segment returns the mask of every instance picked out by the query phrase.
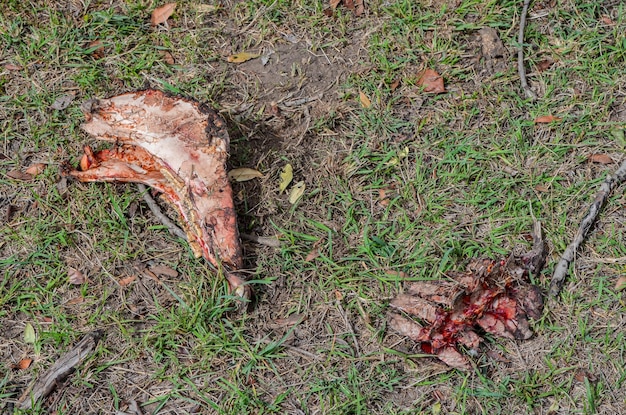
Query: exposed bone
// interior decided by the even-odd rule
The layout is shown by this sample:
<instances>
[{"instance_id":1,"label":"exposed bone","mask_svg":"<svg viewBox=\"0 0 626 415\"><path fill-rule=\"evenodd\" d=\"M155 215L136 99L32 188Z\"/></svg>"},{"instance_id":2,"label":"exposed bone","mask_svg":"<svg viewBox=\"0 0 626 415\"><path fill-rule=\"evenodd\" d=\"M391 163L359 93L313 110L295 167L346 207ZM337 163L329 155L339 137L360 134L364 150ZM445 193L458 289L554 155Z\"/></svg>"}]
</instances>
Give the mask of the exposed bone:
<instances>
[{"instance_id":1,"label":"exposed bone","mask_svg":"<svg viewBox=\"0 0 626 415\"><path fill-rule=\"evenodd\" d=\"M202 256L217 269L223 270L232 292L247 299L251 298L251 289L236 271L242 268L243 262L230 184L227 177L225 164L228 156L229 138L224 122L215 112L192 101L169 96L159 91L147 90L115 96L109 99L92 100L82 105L87 121L82 128L96 138L116 143L113 148L95 153L87 146L80 164L81 171L73 170L66 173L82 181L102 181L143 183L164 193L167 199L179 212L191 248L196 256Z\"/></svg>"}]
</instances>

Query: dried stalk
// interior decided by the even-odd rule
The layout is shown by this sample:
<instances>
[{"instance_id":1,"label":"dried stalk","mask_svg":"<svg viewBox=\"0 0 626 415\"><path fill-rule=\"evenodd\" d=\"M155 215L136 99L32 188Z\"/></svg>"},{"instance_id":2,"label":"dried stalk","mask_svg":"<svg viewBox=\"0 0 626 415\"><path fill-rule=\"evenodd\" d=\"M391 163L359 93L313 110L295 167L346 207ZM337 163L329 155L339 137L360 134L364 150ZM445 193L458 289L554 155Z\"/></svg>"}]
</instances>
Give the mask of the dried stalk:
<instances>
[{"instance_id":1,"label":"dried stalk","mask_svg":"<svg viewBox=\"0 0 626 415\"><path fill-rule=\"evenodd\" d=\"M79 365L93 353L102 334L99 330L89 333L69 351L60 358L38 379L36 383L23 394L18 401L20 404L19 408L23 410L29 409L38 401L44 398L65 378L74 371L75 367Z\"/></svg>"},{"instance_id":2,"label":"dried stalk","mask_svg":"<svg viewBox=\"0 0 626 415\"><path fill-rule=\"evenodd\" d=\"M608 175L602 184L596 198L590 206L587 214L582 220L577 233L574 239L569 245L563 254L559 262L555 268L550 287L549 295L553 297L558 296L561 291L564 282L567 275L570 264L573 262L575 254L586 237L597 218L600 211L614 189L626 180L626 160L625 160L614 175Z\"/></svg>"},{"instance_id":3,"label":"dried stalk","mask_svg":"<svg viewBox=\"0 0 626 415\"><path fill-rule=\"evenodd\" d=\"M525 68L524 66L523 43L524 45L524 34L526 22L527 12L530 4L530 0L525 0L521 14L519 31L518 36L518 71L521 83L522 88L526 95L526 97L534 101L537 99L537 96L533 90L529 86L527 81Z\"/></svg>"}]
</instances>

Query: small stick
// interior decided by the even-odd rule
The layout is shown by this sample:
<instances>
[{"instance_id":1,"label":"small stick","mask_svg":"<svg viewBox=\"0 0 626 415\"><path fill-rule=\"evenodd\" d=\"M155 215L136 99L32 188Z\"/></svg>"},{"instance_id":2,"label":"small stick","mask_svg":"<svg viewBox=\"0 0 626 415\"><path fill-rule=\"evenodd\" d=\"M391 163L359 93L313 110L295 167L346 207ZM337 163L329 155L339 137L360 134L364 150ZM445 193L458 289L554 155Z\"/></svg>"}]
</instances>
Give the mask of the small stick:
<instances>
[{"instance_id":1,"label":"small stick","mask_svg":"<svg viewBox=\"0 0 626 415\"><path fill-rule=\"evenodd\" d=\"M143 198L151 211L162 224L167 227L170 232L176 236L186 241L188 240L187 236L183 230L174 223L163 213L158 205L151 196L145 185L138 183L137 186L140 191L143 195ZM244 239L254 242L258 244L273 247L280 247L280 241L274 237L264 237L255 235L243 234L239 235Z\"/></svg>"},{"instance_id":2,"label":"small stick","mask_svg":"<svg viewBox=\"0 0 626 415\"><path fill-rule=\"evenodd\" d=\"M87 334L69 351L61 357L39 378L32 388L27 389L18 401L20 404L19 408L23 410L30 409L34 403L44 398L80 364L93 353L99 340L102 335L102 331L95 331Z\"/></svg>"},{"instance_id":3,"label":"small stick","mask_svg":"<svg viewBox=\"0 0 626 415\"><path fill-rule=\"evenodd\" d=\"M577 233L574 239L569 245L563 254L555 269L552 277L549 295L555 297L560 293L570 265L573 261L576 253L597 218L600 211L613 190L620 185L626 180L626 160L625 160L613 176L609 174L601 185L598 193L595 199L590 206L587 214L582 220Z\"/></svg>"},{"instance_id":4,"label":"small stick","mask_svg":"<svg viewBox=\"0 0 626 415\"><path fill-rule=\"evenodd\" d=\"M275 237L267 237L259 236L251 234L240 233L241 238L258 244L267 246L272 247L280 247L281 245L280 241Z\"/></svg>"},{"instance_id":5,"label":"small stick","mask_svg":"<svg viewBox=\"0 0 626 415\"><path fill-rule=\"evenodd\" d=\"M520 24L518 38L518 71L522 87L527 97L533 101L537 99L537 96L534 92L529 86L527 81L525 68L524 65L523 47L524 39L524 34L526 22L526 18L529 5L531 0L525 0L521 14Z\"/></svg>"},{"instance_id":6,"label":"small stick","mask_svg":"<svg viewBox=\"0 0 626 415\"><path fill-rule=\"evenodd\" d=\"M174 235L186 241L188 240L185 232L174 223L164 214L162 212L160 208L151 196L145 185L138 183L137 186L140 191L143 195L144 200L152 212L163 225L167 227L170 232Z\"/></svg>"}]
</instances>

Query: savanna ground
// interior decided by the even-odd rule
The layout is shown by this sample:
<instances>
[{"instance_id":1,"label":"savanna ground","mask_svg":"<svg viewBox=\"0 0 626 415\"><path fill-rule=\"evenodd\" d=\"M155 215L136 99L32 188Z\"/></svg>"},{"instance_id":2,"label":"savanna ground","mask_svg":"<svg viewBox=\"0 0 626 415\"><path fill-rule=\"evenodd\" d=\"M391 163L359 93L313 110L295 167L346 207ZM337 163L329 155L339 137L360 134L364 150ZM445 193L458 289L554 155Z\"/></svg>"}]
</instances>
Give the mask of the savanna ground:
<instances>
[{"instance_id":1,"label":"savanna ground","mask_svg":"<svg viewBox=\"0 0 626 415\"><path fill-rule=\"evenodd\" d=\"M387 304L409 281L442 279L447 270L461 270L471 257L499 257L528 249L533 216L543 222L550 248L548 266L534 282L547 289L553 267L573 235L601 181L624 158L626 117L626 6L620 1L553 0L532 2L525 37L529 82L540 98L534 102L524 99L516 69L516 50L521 1L435 0L369 1L361 17L340 5L330 18L322 1L252 0L215 3L179 2L167 25L149 26L154 1L3 1L0 16L0 135L0 206L3 219L0 246L0 413L13 413L13 404L29 383L88 332L100 328L104 334L95 353L31 412L65 414L121 413L140 413L437 414L614 414L626 412L625 300L613 287L626 266L623 186L613 195L575 263L561 296L548 302L543 318L533 324L536 336L523 343L487 337L469 373L449 369L388 327ZM261 170L265 177L233 185L241 232L279 238L279 249L244 241L247 271L256 284L258 301L250 312L238 315L224 281L154 218L134 185L84 184L62 179L59 168L68 160L76 164L83 144L102 146L80 130L82 101L150 87L208 102L226 118L231 136L230 166ZM278 188L280 170L289 162L294 168L294 182L305 181L305 194L294 206ZM445 77L446 94L425 94L417 84L417 72L430 67ZM480 30L493 27L504 44L501 53L490 54ZM31 180L12 179L6 172L24 169L39 162L46 168ZM244 63L227 63L227 56L244 51L264 55ZM67 272L73 267L88 279L82 284L70 284ZM50 108L60 96L74 95L67 109ZM610 156L616 164L590 163L590 154ZM533 119L549 114L562 120L548 124L534 124ZM34 359L28 369L13 368L21 359ZM27 325L34 327L35 338L24 337ZM164 275L145 272L166 266Z\"/></svg>"}]
</instances>

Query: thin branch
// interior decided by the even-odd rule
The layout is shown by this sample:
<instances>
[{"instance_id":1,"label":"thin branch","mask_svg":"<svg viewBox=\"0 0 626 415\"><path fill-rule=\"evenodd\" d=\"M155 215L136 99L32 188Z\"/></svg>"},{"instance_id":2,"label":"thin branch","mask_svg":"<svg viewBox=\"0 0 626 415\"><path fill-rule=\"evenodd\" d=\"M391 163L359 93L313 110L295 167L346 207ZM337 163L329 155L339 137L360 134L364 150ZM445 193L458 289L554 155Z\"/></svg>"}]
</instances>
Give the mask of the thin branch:
<instances>
[{"instance_id":1,"label":"thin branch","mask_svg":"<svg viewBox=\"0 0 626 415\"><path fill-rule=\"evenodd\" d=\"M163 213L158 205L151 196L145 185L138 183L137 186L143 196L144 200L152 212L161 223L174 235L186 241L188 240L185 232L174 223ZM240 235L242 238L258 244L273 247L280 247L280 241L274 237L266 237L241 233Z\"/></svg>"},{"instance_id":2,"label":"thin branch","mask_svg":"<svg viewBox=\"0 0 626 415\"><path fill-rule=\"evenodd\" d=\"M582 220L577 233L574 239L569 245L563 254L559 262L555 268L551 283L549 294L553 297L559 295L568 272L569 266L573 261L576 253L598 216L600 211L614 189L626 180L626 160L625 160L614 175L608 175L600 187L600 189L595 199L590 206L587 214Z\"/></svg>"},{"instance_id":3,"label":"thin branch","mask_svg":"<svg viewBox=\"0 0 626 415\"><path fill-rule=\"evenodd\" d=\"M533 90L529 86L527 81L525 68L524 65L524 56L523 52L524 40L524 34L527 14L529 6L531 0L525 0L521 14L519 29L518 40L518 71L521 83L522 88L526 95L526 97L534 101L537 99L537 96Z\"/></svg>"},{"instance_id":4,"label":"thin branch","mask_svg":"<svg viewBox=\"0 0 626 415\"><path fill-rule=\"evenodd\" d=\"M144 200L152 212L163 225L167 227L170 232L174 235L186 241L187 241L187 236L185 232L174 223L164 214L162 212L160 208L151 196L145 185L138 183L137 186L143 196Z\"/></svg>"},{"instance_id":5,"label":"thin branch","mask_svg":"<svg viewBox=\"0 0 626 415\"><path fill-rule=\"evenodd\" d=\"M281 245L280 240L275 237L267 237L259 236L251 234L240 233L241 238L258 244L267 246L272 247L280 247Z\"/></svg>"},{"instance_id":6,"label":"thin branch","mask_svg":"<svg viewBox=\"0 0 626 415\"><path fill-rule=\"evenodd\" d=\"M58 359L47 371L43 373L32 387L28 389L19 399L19 408L23 410L30 409L35 403L44 398L73 371L79 365L93 353L99 340L102 336L102 331L95 331L87 334L70 350Z\"/></svg>"}]
</instances>

